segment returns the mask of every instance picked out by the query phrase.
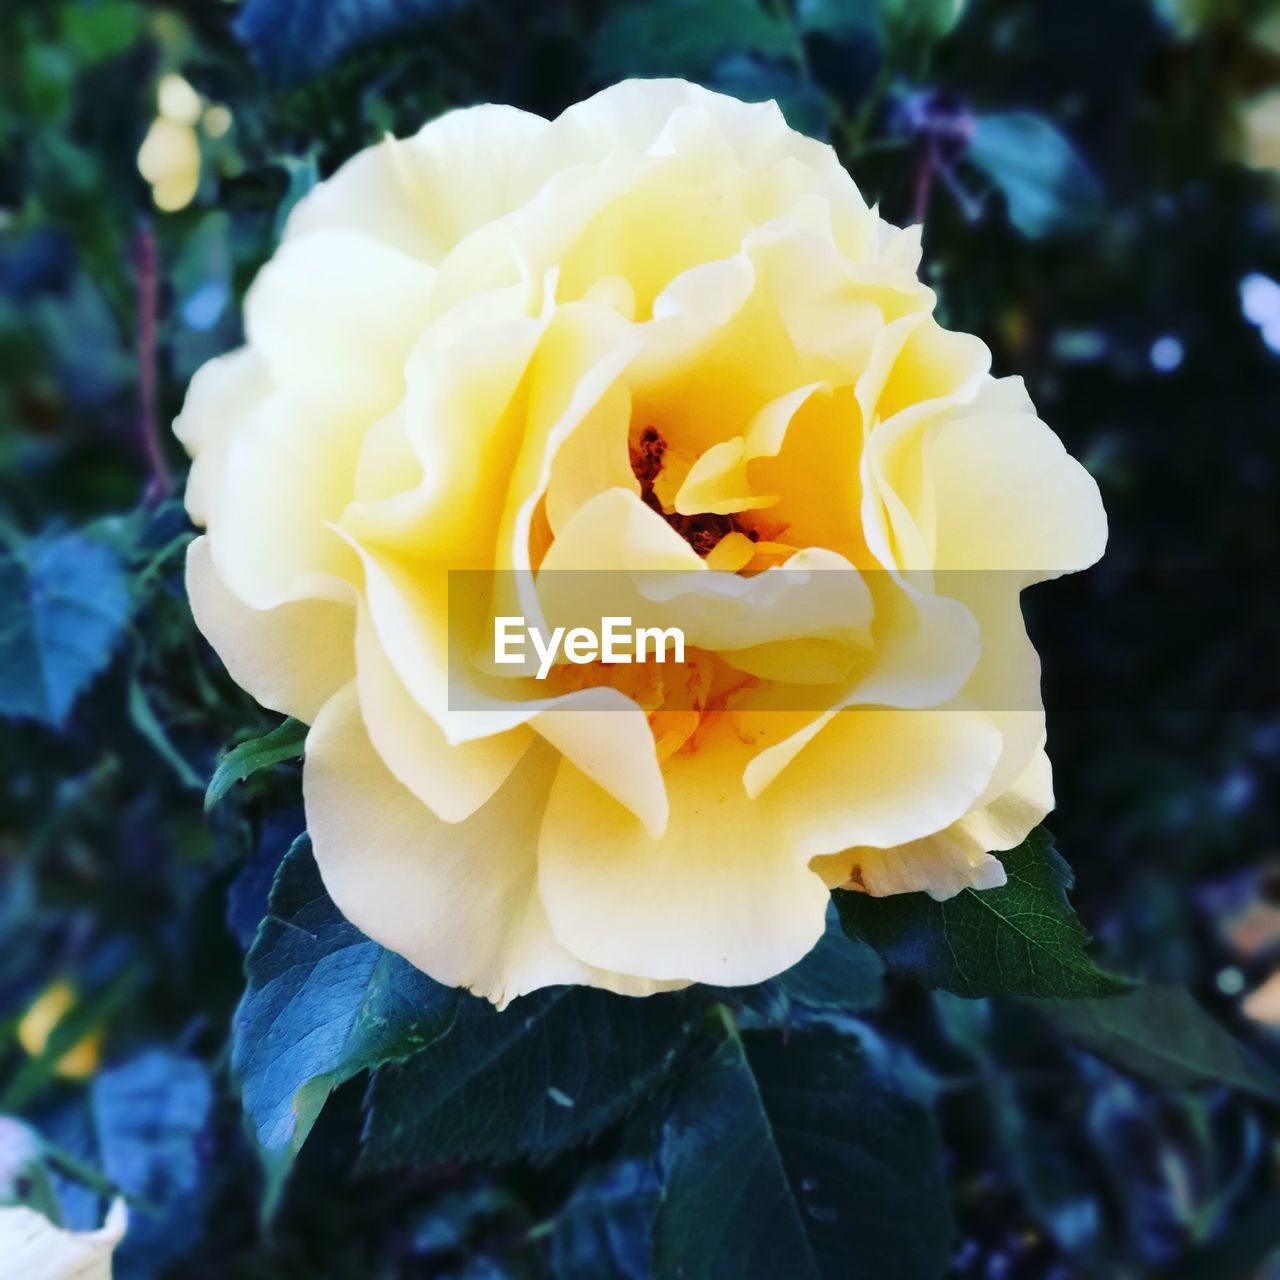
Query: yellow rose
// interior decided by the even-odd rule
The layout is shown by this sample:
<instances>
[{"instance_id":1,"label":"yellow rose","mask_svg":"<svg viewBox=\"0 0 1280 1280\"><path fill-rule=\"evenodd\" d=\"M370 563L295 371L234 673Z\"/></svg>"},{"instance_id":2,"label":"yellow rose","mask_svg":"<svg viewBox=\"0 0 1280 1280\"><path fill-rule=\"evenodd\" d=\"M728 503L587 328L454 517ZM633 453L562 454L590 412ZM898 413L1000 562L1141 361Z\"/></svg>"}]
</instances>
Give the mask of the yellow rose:
<instances>
[{"instance_id":1,"label":"yellow rose","mask_svg":"<svg viewBox=\"0 0 1280 1280\"><path fill-rule=\"evenodd\" d=\"M1091 564L1106 541L1097 486L1035 415L1019 379L993 380L986 346L933 321L933 293L918 281L919 233L883 223L827 147L790 130L774 104L749 105L680 81L634 81L611 88L551 121L496 105L457 112L361 153L301 202L246 302L247 346L199 371L175 429L194 457L187 507L208 530L191 548L187 582L197 622L237 681L265 705L309 722L303 791L316 858L332 898L357 926L437 979L502 1003L547 984L584 983L638 995L696 980L731 985L763 980L797 962L821 936L830 885L850 884L877 895L923 888L938 897L1004 880L993 851L1015 846L1052 805L1037 657L1024 631L1017 596L1023 585ZM686 585L665 607L688 621L693 651L682 673L559 666L545 682L449 664L451 569L504 574L495 593L533 591L553 569L675 573Z\"/></svg>"}]
</instances>

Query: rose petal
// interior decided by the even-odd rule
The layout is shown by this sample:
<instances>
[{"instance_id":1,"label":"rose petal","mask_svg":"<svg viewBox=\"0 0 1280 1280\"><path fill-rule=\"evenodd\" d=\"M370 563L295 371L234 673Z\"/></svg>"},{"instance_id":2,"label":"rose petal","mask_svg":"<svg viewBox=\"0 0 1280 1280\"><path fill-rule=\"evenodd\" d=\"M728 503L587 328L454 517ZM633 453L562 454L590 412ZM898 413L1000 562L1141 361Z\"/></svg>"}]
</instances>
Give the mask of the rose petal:
<instances>
[{"instance_id":1,"label":"rose petal","mask_svg":"<svg viewBox=\"0 0 1280 1280\"><path fill-rule=\"evenodd\" d=\"M194 539L187 552L186 588L197 626L218 654L234 680L264 706L309 723L329 697L351 679L355 670L353 650L354 610L350 604L328 599L299 599L260 611L240 601L217 574L207 536Z\"/></svg>"},{"instance_id":2,"label":"rose petal","mask_svg":"<svg viewBox=\"0 0 1280 1280\"><path fill-rule=\"evenodd\" d=\"M348 686L326 704L309 734L304 769L304 795L313 850L327 890L343 914L369 936L398 953L440 983L465 987L500 1005L541 987L563 983L585 983L631 994L647 994L657 988L653 982L595 970L566 951L551 934L535 883L535 855L538 828L556 762L550 751L531 752L496 794L466 821L452 824L441 821L389 774L366 735L354 686Z\"/></svg>"},{"instance_id":3,"label":"rose petal","mask_svg":"<svg viewBox=\"0 0 1280 1280\"><path fill-rule=\"evenodd\" d=\"M828 897L826 887L789 845L783 828L747 799L740 780L746 747L708 740L694 754L673 756L666 770L672 815L661 838L648 834L637 819L568 762L562 763L548 803L539 844L539 885L553 931L562 944L589 963L663 979L686 978L725 985L756 982L784 970L804 956L822 934Z\"/></svg>"}]
</instances>

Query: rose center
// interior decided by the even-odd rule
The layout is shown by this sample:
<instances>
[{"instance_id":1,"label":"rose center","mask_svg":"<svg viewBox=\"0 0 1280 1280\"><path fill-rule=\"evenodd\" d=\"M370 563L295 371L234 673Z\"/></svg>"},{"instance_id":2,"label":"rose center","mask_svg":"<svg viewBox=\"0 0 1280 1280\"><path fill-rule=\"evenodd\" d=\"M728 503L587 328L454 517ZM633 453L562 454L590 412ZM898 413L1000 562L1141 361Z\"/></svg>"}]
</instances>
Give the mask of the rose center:
<instances>
[{"instance_id":1,"label":"rose center","mask_svg":"<svg viewBox=\"0 0 1280 1280\"><path fill-rule=\"evenodd\" d=\"M668 445L655 426L644 426L630 451L632 470L640 484L642 500L662 517L701 556L705 557L730 533L742 533L754 543L758 540L758 533L742 523L738 516L704 512L685 515L676 511L668 494L663 491L662 481L668 470Z\"/></svg>"}]
</instances>

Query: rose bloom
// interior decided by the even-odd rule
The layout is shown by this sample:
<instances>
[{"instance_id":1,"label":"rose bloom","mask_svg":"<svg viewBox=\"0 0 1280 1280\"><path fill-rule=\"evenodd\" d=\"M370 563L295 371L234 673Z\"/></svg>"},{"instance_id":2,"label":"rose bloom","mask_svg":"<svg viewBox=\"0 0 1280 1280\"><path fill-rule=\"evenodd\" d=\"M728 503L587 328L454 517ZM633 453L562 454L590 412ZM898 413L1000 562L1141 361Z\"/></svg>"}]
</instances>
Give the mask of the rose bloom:
<instances>
[{"instance_id":1,"label":"rose bloom","mask_svg":"<svg viewBox=\"0 0 1280 1280\"><path fill-rule=\"evenodd\" d=\"M573 107L553 122L499 105L458 111L363 151L300 202L246 301L247 345L197 373L175 430L193 456L187 509L208 531L190 547L187 583L196 620L237 681L266 706L308 722L303 794L315 856L332 899L358 927L442 983L466 987L500 1004L547 984L580 983L638 995L695 981L743 985L795 964L819 939L832 885L883 895L922 889L939 898L1004 882L994 851L1016 846L1053 805L1036 655L1020 618L1021 587L1093 563L1105 546L1105 518L1095 484L1037 417L1019 378L992 379L987 346L933 320L934 294L919 281L920 231L890 227L868 206L830 148L790 130L774 103L749 105L681 81L628 81ZM683 669L558 666L547 681L450 665L449 570L493 571L524 605L550 569L675 572L691 585L675 603L693 649Z\"/></svg>"}]
</instances>

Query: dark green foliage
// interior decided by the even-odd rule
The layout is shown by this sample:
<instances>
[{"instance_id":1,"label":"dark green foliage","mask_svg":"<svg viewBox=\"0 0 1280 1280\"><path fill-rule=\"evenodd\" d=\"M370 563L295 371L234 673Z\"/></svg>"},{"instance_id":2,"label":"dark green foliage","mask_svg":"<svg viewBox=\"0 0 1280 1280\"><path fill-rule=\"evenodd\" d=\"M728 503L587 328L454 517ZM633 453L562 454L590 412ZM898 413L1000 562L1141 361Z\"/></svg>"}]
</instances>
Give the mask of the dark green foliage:
<instances>
[{"instance_id":1,"label":"dark green foliage","mask_svg":"<svg viewBox=\"0 0 1280 1280\"><path fill-rule=\"evenodd\" d=\"M259 771L301 756L304 746L308 726L292 719L288 719L265 735L244 741L232 748L220 761L208 785L205 796L205 811L211 810L236 783L243 781Z\"/></svg>"},{"instance_id":2,"label":"dark green foliage","mask_svg":"<svg viewBox=\"0 0 1280 1280\"><path fill-rule=\"evenodd\" d=\"M969 159L986 173L1006 198L1009 219L1025 236L1035 239L1057 232L1079 231L1099 222L1105 213L1103 194L1096 177L1065 136L1051 122L1031 112L1019 111L976 116L968 149Z\"/></svg>"},{"instance_id":3,"label":"dark green foliage","mask_svg":"<svg viewBox=\"0 0 1280 1280\"><path fill-rule=\"evenodd\" d=\"M1040 1001L1033 1007L1052 1021L1069 1039L1124 1070L1169 1088L1184 1088L1205 1083L1221 1083L1274 1102L1280 1100L1280 1073L1259 1066L1247 1051L1181 987L1152 984L1106 1000Z\"/></svg>"},{"instance_id":4,"label":"dark green foliage","mask_svg":"<svg viewBox=\"0 0 1280 1280\"><path fill-rule=\"evenodd\" d=\"M247 45L262 73L279 82L293 82L326 70L350 50L365 42L390 35L465 4L468 0L246 0L235 22L236 35Z\"/></svg>"},{"instance_id":5,"label":"dark green foliage","mask_svg":"<svg viewBox=\"0 0 1280 1280\"><path fill-rule=\"evenodd\" d=\"M925 1109L867 1069L856 1048L827 1034L755 1037L746 1046L730 1029L707 1062L686 1077L677 1090L659 1142L663 1195L654 1227L654 1275L662 1280L783 1275L801 1280L876 1280L890 1274L910 1280L941 1276L947 1261L950 1226L937 1131Z\"/></svg>"},{"instance_id":6,"label":"dark green foliage","mask_svg":"<svg viewBox=\"0 0 1280 1280\"><path fill-rule=\"evenodd\" d=\"M129 588L122 565L108 546L77 534L62 534L17 547L0 548L0 715L35 719L57 728L65 721L77 697L108 664L129 614Z\"/></svg>"},{"instance_id":7,"label":"dark green foliage","mask_svg":"<svg viewBox=\"0 0 1280 1280\"><path fill-rule=\"evenodd\" d=\"M371 1168L439 1163L454 1158L509 1160L521 1155L544 1160L567 1147L584 1142L625 1114L662 1081L696 1013L687 996L666 993L638 1000L583 988L557 988L525 997L502 1014L478 999L464 997L452 1032L406 1062L380 1071L371 1087L362 1159Z\"/></svg>"},{"instance_id":8,"label":"dark green foliage","mask_svg":"<svg viewBox=\"0 0 1280 1280\"><path fill-rule=\"evenodd\" d=\"M305 836L297 841L282 863L271 895L269 912L246 959L247 988L234 1022L233 1061L245 1108L262 1146L269 1151L298 1151L332 1089L359 1072L408 1056L448 1032L457 1013L458 993L433 983L401 958L371 942L341 916L326 894Z\"/></svg>"},{"instance_id":9,"label":"dark green foliage","mask_svg":"<svg viewBox=\"0 0 1280 1280\"><path fill-rule=\"evenodd\" d=\"M703 77L711 72L722 59L737 52L784 58L796 51L796 37L790 25L751 0L712 0L692 6L677 0L649 0L645 2L618 6L606 17L597 35L595 51L596 70L607 82L630 75Z\"/></svg>"},{"instance_id":10,"label":"dark green foliage","mask_svg":"<svg viewBox=\"0 0 1280 1280\"><path fill-rule=\"evenodd\" d=\"M1088 937L1066 899L1073 880L1070 869L1054 848L1047 833L1040 828L1019 847L1000 855L1008 878L1004 887L980 892L969 890L940 903L920 892L880 900L847 890L834 893L845 932L875 947L891 967L912 975L927 985L966 996L1013 995L1048 997L1106 996L1126 990L1127 982L1100 969L1084 950Z\"/></svg>"}]
</instances>

